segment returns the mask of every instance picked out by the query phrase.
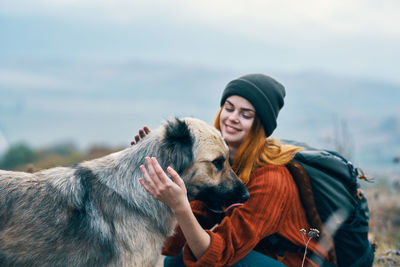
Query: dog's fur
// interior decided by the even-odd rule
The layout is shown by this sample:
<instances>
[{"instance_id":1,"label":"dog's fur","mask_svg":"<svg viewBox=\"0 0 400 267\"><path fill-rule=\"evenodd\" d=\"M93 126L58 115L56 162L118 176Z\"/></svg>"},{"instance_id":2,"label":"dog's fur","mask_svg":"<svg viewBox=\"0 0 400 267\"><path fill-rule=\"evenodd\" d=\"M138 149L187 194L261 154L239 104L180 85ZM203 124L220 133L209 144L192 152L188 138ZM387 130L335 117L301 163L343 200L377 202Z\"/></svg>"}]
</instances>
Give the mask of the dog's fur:
<instances>
[{"instance_id":1,"label":"dog's fur","mask_svg":"<svg viewBox=\"0 0 400 267\"><path fill-rule=\"evenodd\" d=\"M164 239L173 234L176 222L170 209L165 205L152 197L143 189L138 180L142 175L138 167L144 163L144 156L156 156L163 168L171 166L179 173L185 182L190 200L197 199L201 200L210 208L220 210L235 202L243 202L249 197L248 192L230 167L228 161L228 149L219 132L202 121L191 118L170 120L135 145L119 152L70 167L56 167L31 174L22 172L0 171L0 266L154 266L157 262Z\"/></svg>"}]
</instances>

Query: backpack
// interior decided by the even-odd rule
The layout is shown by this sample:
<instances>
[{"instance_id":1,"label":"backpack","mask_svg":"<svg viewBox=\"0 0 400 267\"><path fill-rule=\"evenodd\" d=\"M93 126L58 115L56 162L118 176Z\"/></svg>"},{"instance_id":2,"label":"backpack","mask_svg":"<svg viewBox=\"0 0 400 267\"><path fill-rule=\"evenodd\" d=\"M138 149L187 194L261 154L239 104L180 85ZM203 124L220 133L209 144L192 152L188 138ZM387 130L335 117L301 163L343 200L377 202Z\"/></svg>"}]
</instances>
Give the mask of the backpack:
<instances>
[{"instance_id":1,"label":"backpack","mask_svg":"<svg viewBox=\"0 0 400 267\"><path fill-rule=\"evenodd\" d=\"M314 254L308 255L314 262L321 266L360 266L364 267L372 266L376 247L368 241L369 221L369 211L366 197L360 188L358 178L369 180L362 170L354 167L352 163L336 152L312 148L305 144L293 141L282 140L283 143L300 146L305 149L296 153L294 158L287 166L297 185L302 203L305 209L307 218L311 228L317 228L321 233L318 243L328 250L330 260L326 261Z\"/></svg>"}]
</instances>

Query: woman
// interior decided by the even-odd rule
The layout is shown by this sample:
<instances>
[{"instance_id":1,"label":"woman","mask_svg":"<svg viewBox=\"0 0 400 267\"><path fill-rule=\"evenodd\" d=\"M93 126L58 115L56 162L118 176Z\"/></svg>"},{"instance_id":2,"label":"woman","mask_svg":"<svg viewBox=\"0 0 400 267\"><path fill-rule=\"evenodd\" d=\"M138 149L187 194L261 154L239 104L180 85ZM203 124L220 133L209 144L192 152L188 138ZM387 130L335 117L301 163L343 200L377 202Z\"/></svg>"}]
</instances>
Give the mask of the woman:
<instances>
[{"instance_id":1,"label":"woman","mask_svg":"<svg viewBox=\"0 0 400 267\"><path fill-rule=\"evenodd\" d=\"M284 103L285 89L280 83L268 76L261 74L248 74L232 81L226 86L221 99L221 108L216 117L215 126L221 133L229 148L230 160L233 169L247 187L251 197L243 205L228 209L222 215L209 210L199 201L188 202L183 181L172 168L166 169L173 180L168 179L155 158L146 158L147 168L140 166L144 177L141 181L142 186L154 197L169 206L177 218L179 227L175 235L165 242L163 254L175 257L167 257L163 263L167 266L283 266L278 260L288 266L302 266L304 250L291 251L276 249L269 236L283 237L300 248L305 246L300 230L309 228L304 209L301 204L296 186L289 172L285 166L301 148L282 144L277 140L268 138L277 126L277 116ZM312 239L307 249L320 257L327 257L326 252L317 245ZM316 266L307 256L305 266Z\"/></svg>"}]
</instances>

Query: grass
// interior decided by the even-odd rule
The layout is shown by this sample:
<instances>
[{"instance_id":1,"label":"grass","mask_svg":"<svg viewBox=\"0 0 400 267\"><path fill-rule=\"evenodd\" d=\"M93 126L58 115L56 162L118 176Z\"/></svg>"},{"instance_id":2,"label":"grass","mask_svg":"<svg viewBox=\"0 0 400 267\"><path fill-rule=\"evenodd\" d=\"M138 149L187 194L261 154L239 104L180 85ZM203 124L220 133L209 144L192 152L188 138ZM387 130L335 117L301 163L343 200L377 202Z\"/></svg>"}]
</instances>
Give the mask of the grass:
<instances>
[{"instance_id":1,"label":"grass","mask_svg":"<svg viewBox=\"0 0 400 267\"><path fill-rule=\"evenodd\" d=\"M365 189L364 190L367 197L370 211L370 229L369 238L371 242L375 242L377 245L377 250L375 256L375 262L374 266L400 266L400 251L399 253L400 245L400 196L399 192L400 190L392 187L378 186Z\"/></svg>"}]
</instances>

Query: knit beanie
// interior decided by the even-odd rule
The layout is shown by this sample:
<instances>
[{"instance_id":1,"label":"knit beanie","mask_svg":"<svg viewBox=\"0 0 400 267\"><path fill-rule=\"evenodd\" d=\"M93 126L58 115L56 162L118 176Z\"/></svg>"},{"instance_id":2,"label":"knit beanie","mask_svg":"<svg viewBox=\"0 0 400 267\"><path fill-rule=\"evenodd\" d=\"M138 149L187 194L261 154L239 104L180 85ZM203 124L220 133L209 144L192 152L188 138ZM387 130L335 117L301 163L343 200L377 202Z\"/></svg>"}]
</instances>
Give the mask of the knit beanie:
<instances>
[{"instance_id":1,"label":"knit beanie","mask_svg":"<svg viewBox=\"0 0 400 267\"><path fill-rule=\"evenodd\" d=\"M271 135L277 126L277 117L280 110L283 107L285 94L285 90L284 86L272 78L263 74L248 74L233 80L229 82L223 92L220 104L222 106L230 95L238 95L248 100L254 107L256 111L256 115L260 118L264 128L265 134L267 137Z\"/></svg>"}]
</instances>

